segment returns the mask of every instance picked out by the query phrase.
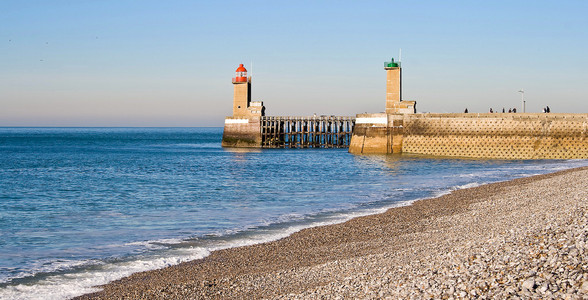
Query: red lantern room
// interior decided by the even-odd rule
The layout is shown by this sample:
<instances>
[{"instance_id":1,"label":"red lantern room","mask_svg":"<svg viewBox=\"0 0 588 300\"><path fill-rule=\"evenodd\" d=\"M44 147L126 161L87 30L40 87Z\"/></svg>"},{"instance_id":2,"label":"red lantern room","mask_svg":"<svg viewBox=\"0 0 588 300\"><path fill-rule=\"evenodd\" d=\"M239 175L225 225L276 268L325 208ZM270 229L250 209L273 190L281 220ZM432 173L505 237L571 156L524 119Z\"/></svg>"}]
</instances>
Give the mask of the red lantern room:
<instances>
[{"instance_id":1,"label":"red lantern room","mask_svg":"<svg viewBox=\"0 0 588 300\"><path fill-rule=\"evenodd\" d=\"M236 73L235 78L232 79L233 83L240 82L247 82L247 71L243 65L244 64L240 64L238 68L236 69Z\"/></svg>"}]
</instances>

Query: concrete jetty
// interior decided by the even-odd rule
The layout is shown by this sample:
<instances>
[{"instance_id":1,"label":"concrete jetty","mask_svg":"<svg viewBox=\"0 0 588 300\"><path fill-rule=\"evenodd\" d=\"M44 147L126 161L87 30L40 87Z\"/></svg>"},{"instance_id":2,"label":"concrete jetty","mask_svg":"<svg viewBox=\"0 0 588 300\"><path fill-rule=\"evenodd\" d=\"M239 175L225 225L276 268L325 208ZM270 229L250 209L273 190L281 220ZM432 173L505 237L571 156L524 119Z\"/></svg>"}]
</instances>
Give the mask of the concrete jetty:
<instances>
[{"instance_id":1,"label":"concrete jetty","mask_svg":"<svg viewBox=\"0 0 588 300\"><path fill-rule=\"evenodd\" d=\"M364 154L409 153L442 156L483 158L506 159L573 159L588 158L588 114L522 113L459 113L455 114L361 114L357 116L349 152L356 154Z\"/></svg>"}]
</instances>

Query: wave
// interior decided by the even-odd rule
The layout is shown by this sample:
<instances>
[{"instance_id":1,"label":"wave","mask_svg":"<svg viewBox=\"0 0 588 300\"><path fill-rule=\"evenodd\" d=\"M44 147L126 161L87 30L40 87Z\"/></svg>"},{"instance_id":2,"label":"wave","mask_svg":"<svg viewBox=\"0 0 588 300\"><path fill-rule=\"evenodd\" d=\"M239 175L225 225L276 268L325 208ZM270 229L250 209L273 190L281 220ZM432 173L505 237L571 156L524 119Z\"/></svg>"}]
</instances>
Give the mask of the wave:
<instances>
[{"instance_id":1,"label":"wave","mask_svg":"<svg viewBox=\"0 0 588 300\"><path fill-rule=\"evenodd\" d=\"M66 299L85 294L95 292L100 290L97 286L126 277L134 273L162 268L183 262L202 258L208 255L209 251L199 248L171 249L167 254L159 257L148 257L127 261L105 263L97 265L95 264L87 268L77 269L76 271L50 275L32 284L21 284L8 286L0 291L0 299Z\"/></svg>"}]
</instances>

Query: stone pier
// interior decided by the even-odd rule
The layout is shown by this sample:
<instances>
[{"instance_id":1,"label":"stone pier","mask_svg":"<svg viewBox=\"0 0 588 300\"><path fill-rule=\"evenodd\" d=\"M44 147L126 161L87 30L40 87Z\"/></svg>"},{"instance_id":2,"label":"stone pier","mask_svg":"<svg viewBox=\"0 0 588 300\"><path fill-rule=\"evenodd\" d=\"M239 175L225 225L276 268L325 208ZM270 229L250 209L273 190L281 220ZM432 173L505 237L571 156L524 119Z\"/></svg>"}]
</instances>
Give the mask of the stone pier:
<instances>
[{"instance_id":1,"label":"stone pier","mask_svg":"<svg viewBox=\"0 0 588 300\"><path fill-rule=\"evenodd\" d=\"M393 153L408 153L443 156L503 159L588 159L588 114L500 113L458 113L454 114L359 114L356 118L356 123L348 152L356 154L376 153L380 154Z\"/></svg>"}]
</instances>

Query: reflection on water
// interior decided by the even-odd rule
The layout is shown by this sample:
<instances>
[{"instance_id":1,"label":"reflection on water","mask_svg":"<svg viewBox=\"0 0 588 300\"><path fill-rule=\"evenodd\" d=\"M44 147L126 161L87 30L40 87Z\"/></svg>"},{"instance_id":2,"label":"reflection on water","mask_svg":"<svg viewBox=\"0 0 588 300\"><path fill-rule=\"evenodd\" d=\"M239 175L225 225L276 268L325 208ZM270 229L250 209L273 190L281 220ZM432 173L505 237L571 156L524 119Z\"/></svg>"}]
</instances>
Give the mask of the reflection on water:
<instances>
[{"instance_id":1,"label":"reflection on water","mask_svg":"<svg viewBox=\"0 0 588 300\"><path fill-rule=\"evenodd\" d=\"M223 147L222 149L227 152L236 153L259 153L263 150L260 148L243 148L227 147Z\"/></svg>"}]
</instances>

